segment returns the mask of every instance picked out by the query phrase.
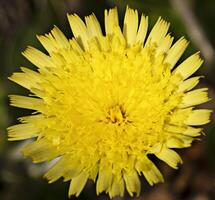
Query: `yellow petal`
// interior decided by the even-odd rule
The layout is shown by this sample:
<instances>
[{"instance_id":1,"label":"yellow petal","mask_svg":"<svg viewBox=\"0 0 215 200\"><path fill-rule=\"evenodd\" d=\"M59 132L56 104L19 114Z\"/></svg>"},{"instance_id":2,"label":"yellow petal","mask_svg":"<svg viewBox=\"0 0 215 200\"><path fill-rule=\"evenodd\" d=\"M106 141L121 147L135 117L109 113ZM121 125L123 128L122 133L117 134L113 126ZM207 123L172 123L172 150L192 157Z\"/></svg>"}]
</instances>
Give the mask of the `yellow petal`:
<instances>
[{"instance_id":1,"label":"yellow petal","mask_svg":"<svg viewBox=\"0 0 215 200\"><path fill-rule=\"evenodd\" d=\"M178 167L178 165L177 167L178 163L181 163L182 165L182 161L179 155L174 151L165 147L164 146L160 152L155 154L159 159L164 161L165 162L170 166L175 169L179 168Z\"/></svg>"},{"instance_id":2,"label":"yellow petal","mask_svg":"<svg viewBox=\"0 0 215 200\"><path fill-rule=\"evenodd\" d=\"M35 72L32 70L22 67L21 68L23 72L12 73L14 74L10 77L9 76L9 80L13 81L18 84L25 88L29 89L34 88L41 89L41 86L37 83L41 82L41 78L39 73Z\"/></svg>"},{"instance_id":3,"label":"yellow petal","mask_svg":"<svg viewBox=\"0 0 215 200\"><path fill-rule=\"evenodd\" d=\"M196 126L198 125L202 125L206 124L210 122L210 115L212 111L207 109L197 109L199 110L194 110L190 113L188 117L185 121L184 123L188 125Z\"/></svg>"},{"instance_id":4,"label":"yellow petal","mask_svg":"<svg viewBox=\"0 0 215 200\"><path fill-rule=\"evenodd\" d=\"M111 9L108 11L109 10L105 10L105 27L106 35L110 35L113 34L114 30L114 28L119 26L118 17L118 15L117 8L113 8L115 9Z\"/></svg>"},{"instance_id":5,"label":"yellow petal","mask_svg":"<svg viewBox=\"0 0 215 200\"><path fill-rule=\"evenodd\" d=\"M55 26L52 30L51 32L53 36L54 40L55 38L56 44L56 48L58 48L58 50L61 49L68 49L70 47L69 42L67 38L65 36L60 30L59 28Z\"/></svg>"},{"instance_id":6,"label":"yellow petal","mask_svg":"<svg viewBox=\"0 0 215 200\"><path fill-rule=\"evenodd\" d=\"M45 36L41 35L37 35L37 38L43 46L48 52L54 52L58 51L58 48L57 43L52 34L50 32L49 34L45 34Z\"/></svg>"},{"instance_id":7,"label":"yellow petal","mask_svg":"<svg viewBox=\"0 0 215 200\"><path fill-rule=\"evenodd\" d=\"M149 149L148 153L150 154L154 154L160 151L162 147L162 144L161 143L157 143L155 144Z\"/></svg>"},{"instance_id":8,"label":"yellow petal","mask_svg":"<svg viewBox=\"0 0 215 200\"><path fill-rule=\"evenodd\" d=\"M178 126L170 125L166 125L164 129L166 130L164 131L175 133L182 134L186 136L188 136L195 137L200 135L200 132L203 130L200 128L195 128L188 126Z\"/></svg>"},{"instance_id":9,"label":"yellow petal","mask_svg":"<svg viewBox=\"0 0 215 200\"><path fill-rule=\"evenodd\" d=\"M97 163L91 168L89 176L89 180L90 179L94 181L95 183L98 173L99 167Z\"/></svg>"},{"instance_id":10,"label":"yellow petal","mask_svg":"<svg viewBox=\"0 0 215 200\"><path fill-rule=\"evenodd\" d=\"M53 146L52 147L48 141L44 139L42 140L33 142L25 146L22 151L24 155L24 156L29 157L29 155L32 159L34 163L38 163L46 161L49 161L58 156L58 155Z\"/></svg>"},{"instance_id":11,"label":"yellow petal","mask_svg":"<svg viewBox=\"0 0 215 200\"><path fill-rule=\"evenodd\" d=\"M178 91L181 92L186 92L192 89L199 83L199 79L202 77L199 76L197 77L193 77L186 80L182 82L179 86Z\"/></svg>"},{"instance_id":12,"label":"yellow petal","mask_svg":"<svg viewBox=\"0 0 215 200\"><path fill-rule=\"evenodd\" d=\"M31 63L40 68L45 67L53 67L53 64L50 57L38 50L32 47L29 47L22 53Z\"/></svg>"},{"instance_id":13,"label":"yellow petal","mask_svg":"<svg viewBox=\"0 0 215 200\"><path fill-rule=\"evenodd\" d=\"M79 175L83 169L83 165L81 165L81 162L77 159L79 158L73 157L71 158L67 158L67 162L65 164L64 168L62 169L63 173L64 181L68 181L76 177L77 177L78 173Z\"/></svg>"},{"instance_id":14,"label":"yellow petal","mask_svg":"<svg viewBox=\"0 0 215 200\"><path fill-rule=\"evenodd\" d=\"M60 67L66 65L66 60L63 58L66 56L62 57L64 56L57 53L52 52L51 54L50 52L50 56L52 59L52 63L53 61L54 66L56 66ZM64 51L62 48L61 52L62 50L62 55ZM68 55L67 53L66 57Z\"/></svg>"},{"instance_id":15,"label":"yellow petal","mask_svg":"<svg viewBox=\"0 0 215 200\"><path fill-rule=\"evenodd\" d=\"M186 41L183 37L181 38L171 47L167 53L167 55L165 59L165 62L169 64L171 69L174 67L177 62L184 52L188 44L187 39Z\"/></svg>"},{"instance_id":16,"label":"yellow petal","mask_svg":"<svg viewBox=\"0 0 215 200\"><path fill-rule=\"evenodd\" d=\"M108 37L99 37L98 40L101 50L106 52L110 50L110 43Z\"/></svg>"},{"instance_id":17,"label":"yellow petal","mask_svg":"<svg viewBox=\"0 0 215 200\"><path fill-rule=\"evenodd\" d=\"M193 138L192 137L188 137L183 135L181 137L177 136L179 137L175 137L173 136L167 139L166 144L167 147L170 148L186 148L190 146L191 146L191 144L193 140Z\"/></svg>"},{"instance_id":18,"label":"yellow petal","mask_svg":"<svg viewBox=\"0 0 215 200\"><path fill-rule=\"evenodd\" d=\"M29 97L16 95L12 95L8 96L10 97L10 105L17 107L29 109L36 110L40 110L44 108L44 104L42 99Z\"/></svg>"},{"instance_id":19,"label":"yellow petal","mask_svg":"<svg viewBox=\"0 0 215 200\"><path fill-rule=\"evenodd\" d=\"M157 21L153 28L152 29L147 39L146 44L147 46L150 43L154 43L159 44L159 42L163 40L165 37L168 31L169 27L170 24L168 23L160 17Z\"/></svg>"},{"instance_id":20,"label":"yellow petal","mask_svg":"<svg viewBox=\"0 0 215 200\"><path fill-rule=\"evenodd\" d=\"M188 125L187 129L183 132L183 135L192 136L190 137L195 137L200 135L202 131L202 128L197 128L189 127Z\"/></svg>"},{"instance_id":21,"label":"yellow petal","mask_svg":"<svg viewBox=\"0 0 215 200\"><path fill-rule=\"evenodd\" d=\"M73 158L72 159L70 155L64 155L52 166L44 176L47 180L48 178L49 183L53 183L54 182L58 179L63 176L64 177L64 181L67 181L72 179L76 177L81 172L82 168L80 167L80 163L77 159Z\"/></svg>"},{"instance_id":22,"label":"yellow petal","mask_svg":"<svg viewBox=\"0 0 215 200\"><path fill-rule=\"evenodd\" d=\"M182 102L180 103L178 107L180 108L184 108L192 106L201 104L206 102L209 101L208 94L208 88L200 88L202 89L197 89L186 93L184 97L182 98Z\"/></svg>"},{"instance_id":23,"label":"yellow petal","mask_svg":"<svg viewBox=\"0 0 215 200\"><path fill-rule=\"evenodd\" d=\"M137 43L142 43L140 44L144 43L146 36L148 28L148 17L146 17L143 15L142 14L140 23L139 28L137 33L136 42Z\"/></svg>"},{"instance_id":24,"label":"yellow petal","mask_svg":"<svg viewBox=\"0 0 215 200\"><path fill-rule=\"evenodd\" d=\"M55 182L58 179L63 175L63 170L65 167L66 161L65 157L61 157L63 158L59 158L61 159L55 163L46 173L44 176L47 180L48 178L48 182L51 183Z\"/></svg>"},{"instance_id":25,"label":"yellow petal","mask_svg":"<svg viewBox=\"0 0 215 200\"><path fill-rule=\"evenodd\" d=\"M136 193L136 196L139 196L141 188L141 186L139 178L136 171L134 171L127 173L125 172L123 176L125 181L127 190L129 194L129 195L133 197L133 193Z\"/></svg>"},{"instance_id":26,"label":"yellow petal","mask_svg":"<svg viewBox=\"0 0 215 200\"><path fill-rule=\"evenodd\" d=\"M156 166L147 158L143 159L141 159L137 160L135 167L139 174L142 173L143 173L144 176L150 185L156 184L157 183L165 181L163 180L163 176L162 175Z\"/></svg>"},{"instance_id":27,"label":"yellow petal","mask_svg":"<svg viewBox=\"0 0 215 200\"><path fill-rule=\"evenodd\" d=\"M18 120L22 123L31 123L35 124L35 126L39 125L37 124L41 122L41 120L44 120L44 116L41 114L36 114L38 115L34 115L26 116L18 118Z\"/></svg>"},{"instance_id":28,"label":"yellow petal","mask_svg":"<svg viewBox=\"0 0 215 200\"><path fill-rule=\"evenodd\" d=\"M70 26L74 36L79 44L83 47L84 47L85 50L88 49L89 45L88 47L88 42L90 38L89 39L89 34L86 26L83 21L82 21L78 15L74 14L75 15L67 15L69 22Z\"/></svg>"},{"instance_id":29,"label":"yellow petal","mask_svg":"<svg viewBox=\"0 0 215 200\"><path fill-rule=\"evenodd\" d=\"M80 46L75 38L73 38L69 40L69 42L71 46L72 49L77 53L79 54L84 52L83 51L83 50ZM69 52L72 53L73 53L73 51Z\"/></svg>"},{"instance_id":30,"label":"yellow petal","mask_svg":"<svg viewBox=\"0 0 215 200\"><path fill-rule=\"evenodd\" d=\"M137 10L129 9L131 8L127 7L124 19L123 34L127 42L127 45L130 46L134 44L137 36L138 22L138 14Z\"/></svg>"},{"instance_id":31,"label":"yellow petal","mask_svg":"<svg viewBox=\"0 0 215 200\"><path fill-rule=\"evenodd\" d=\"M79 196L79 195L83 189L86 184L86 183L88 179L88 174L85 172L80 173L77 177L76 177L72 179L70 184L69 191L69 198L71 195L75 195L76 197Z\"/></svg>"},{"instance_id":32,"label":"yellow petal","mask_svg":"<svg viewBox=\"0 0 215 200\"><path fill-rule=\"evenodd\" d=\"M123 50L126 46L126 41L123 35L119 26L114 28L114 32L112 40L111 47L112 51L119 51Z\"/></svg>"},{"instance_id":33,"label":"yellow petal","mask_svg":"<svg viewBox=\"0 0 215 200\"><path fill-rule=\"evenodd\" d=\"M60 30L59 28L55 26L52 30L51 33L47 34L44 37L43 35L37 36L37 37L40 42L49 53L54 52L56 52L60 50L61 49L66 49L70 48L70 45L68 40L65 36Z\"/></svg>"},{"instance_id":34,"label":"yellow petal","mask_svg":"<svg viewBox=\"0 0 215 200\"><path fill-rule=\"evenodd\" d=\"M112 181L112 176L113 176L111 172L111 170L107 170L109 169L105 170L99 170L99 173L97 182L96 187L96 191L97 195L102 192L105 191L106 191L111 187Z\"/></svg>"},{"instance_id":35,"label":"yellow petal","mask_svg":"<svg viewBox=\"0 0 215 200\"><path fill-rule=\"evenodd\" d=\"M168 124L180 126L183 126L184 124L184 122L192 111L192 108L187 108L183 109L178 109L173 112L167 120L168 122Z\"/></svg>"},{"instance_id":36,"label":"yellow petal","mask_svg":"<svg viewBox=\"0 0 215 200\"><path fill-rule=\"evenodd\" d=\"M86 26L88 30L88 32L91 38L95 37L99 37L102 36L102 33L100 25L95 15L93 13L92 15L85 17Z\"/></svg>"},{"instance_id":37,"label":"yellow petal","mask_svg":"<svg viewBox=\"0 0 215 200\"><path fill-rule=\"evenodd\" d=\"M164 130L168 132L179 133L181 133L186 130L186 127L180 126L168 125L168 124L164 126Z\"/></svg>"},{"instance_id":38,"label":"yellow petal","mask_svg":"<svg viewBox=\"0 0 215 200\"><path fill-rule=\"evenodd\" d=\"M110 198L114 198L112 197L117 196L123 197L125 188L124 182L122 177L120 176L115 176L113 179L113 181L111 187L109 191Z\"/></svg>"},{"instance_id":39,"label":"yellow petal","mask_svg":"<svg viewBox=\"0 0 215 200\"><path fill-rule=\"evenodd\" d=\"M156 56L158 56L160 54L164 54L169 50L171 46L173 41L173 37L172 37L168 34L159 44L156 50Z\"/></svg>"},{"instance_id":40,"label":"yellow petal","mask_svg":"<svg viewBox=\"0 0 215 200\"><path fill-rule=\"evenodd\" d=\"M38 136L38 134L40 130L31 123L26 123L28 124L20 124L12 126L11 126L7 129L8 131L8 138L9 136L8 140L10 141L21 140L31 138Z\"/></svg>"},{"instance_id":41,"label":"yellow petal","mask_svg":"<svg viewBox=\"0 0 215 200\"><path fill-rule=\"evenodd\" d=\"M194 54L188 58L177 67L174 71L174 73L179 73L183 78L184 79L188 78L190 76L194 73L199 69L203 62L200 57L198 52Z\"/></svg>"}]
</instances>

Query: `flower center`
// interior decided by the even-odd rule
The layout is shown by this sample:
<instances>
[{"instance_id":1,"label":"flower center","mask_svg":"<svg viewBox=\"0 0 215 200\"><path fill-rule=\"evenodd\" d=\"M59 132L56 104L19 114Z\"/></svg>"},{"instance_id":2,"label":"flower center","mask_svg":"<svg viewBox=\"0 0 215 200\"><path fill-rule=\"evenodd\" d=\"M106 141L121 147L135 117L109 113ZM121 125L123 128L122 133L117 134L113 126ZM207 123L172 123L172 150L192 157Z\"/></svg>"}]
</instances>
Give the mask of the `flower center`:
<instances>
[{"instance_id":1,"label":"flower center","mask_svg":"<svg viewBox=\"0 0 215 200\"><path fill-rule=\"evenodd\" d=\"M129 122L127 118L126 118L127 116L125 111L123 107L119 105L115 105L115 106L110 107L107 113L107 116L105 122L107 123L111 123L116 124L120 126L122 124Z\"/></svg>"}]
</instances>

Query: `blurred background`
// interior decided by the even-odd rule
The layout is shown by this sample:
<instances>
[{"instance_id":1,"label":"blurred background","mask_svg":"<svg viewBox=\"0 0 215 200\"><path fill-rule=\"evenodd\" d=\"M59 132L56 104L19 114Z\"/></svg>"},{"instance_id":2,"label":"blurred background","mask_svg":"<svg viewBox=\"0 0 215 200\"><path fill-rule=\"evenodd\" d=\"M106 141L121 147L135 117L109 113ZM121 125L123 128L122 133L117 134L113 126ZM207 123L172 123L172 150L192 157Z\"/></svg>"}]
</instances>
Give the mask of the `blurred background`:
<instances>
[{"instance_id":1,"label":"blurred background","mask_svg":"<svg viewBox=\"0 0 215 200\"><path fill-rule=\"evenodd\" d=\"M172 24L170 30L176 39L184 35L191 42L182 59L197 51L201 51L201 54L205 61L203 66L198 73L205 76L200 86L204 86L209 87L210 95L213 100L203 106L214 110L215 106L215 24L215 0L132 0L128 1L124 0L0 0L0 108L0 200L64 200L68 199L68 191L69 183L64 183L60 180L53 184L49 184L43 178L43 174L47 169L50 164L32 164L30 159L24 159L19 151L26 142L7 142L6 128L10 125L17 123L16 118L26 114L25 110L13 108L8 106L8 94L27 94L27 91L11 82L6 78L14 72L19 70L20 66L31 66L20 53L29 45L42 49L36 38L36 34L43 34L49 32L53 25L57 25L68 37L72 37L66 17L66 13L77 13L82 17L90 14L94 12L103 26L103 19L104 8L111 8L117 6L122 24L123 17L126 5L135 8L149 16L151 28L159 16L161 16ZM165 183L151 187L142 179L142 192L139 198L132 198L138 200L215 200L215 136L214 119L211 124L205 127L205 136L201 136L201 141L195 141L190 149L179 150L184 162L177 171L170 168L161 162L155 160L165 177ZM104 193L97 197L95 193L95 185L89 182L79 198L74 197L71 199L90 200L103 200L110 199ZM122 200L131 199L127 194ZM114 199L122 199L118 197Z\"/></svg>"}]
</instances>

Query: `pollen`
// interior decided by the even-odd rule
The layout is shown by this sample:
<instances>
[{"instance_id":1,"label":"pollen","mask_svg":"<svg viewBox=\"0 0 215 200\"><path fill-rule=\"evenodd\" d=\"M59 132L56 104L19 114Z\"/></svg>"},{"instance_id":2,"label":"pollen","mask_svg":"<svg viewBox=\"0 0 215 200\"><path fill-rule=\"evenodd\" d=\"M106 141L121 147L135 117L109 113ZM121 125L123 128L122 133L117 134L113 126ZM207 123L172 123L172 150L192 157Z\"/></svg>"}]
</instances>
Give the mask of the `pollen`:
<instances>
[{"instance_id":1,"label":"pollen","mask_svg":"<svg viewBox=\"0 0 215 200\"><path fill-rule=\"evenodd\" d=\"M78 196L85 186L88 180L93 180L96 184L96 193L106 192L111 197L124 195L126 190L130 196L139 195L141 191L140 177L143 176L152 185L164 181L162 174L148 156L152 154L173 168L177 169L182 160L175 149L189 147L194 139L202 134L201 125L207 124L210 120L210 110L197 108L195 106L209 101L207 88L194 89L202 76L192 76L200 67L203 62L198 53L193 54L181 63L177 63L188 45L187 40L182 37L173 44L173 38L168 32L169 24L160 17L150 32L148 29L148 17L143 15L139 16L137 10L127 8L124 19L123 30L119 27L117 8L109 10L105 10L105 33L104 35L95 14L85 17L85 23L75 14L67 16L74 36L68 40L56 26L49 34L36 36L47 52L43 53L33 47L28 47L22 54L38 69L34 71L25 67L21 67L21 72L14 73L9 79L25 88L29 91L29 96L11 95L10 100L12 106L28 109L32 111L31 115L19 118L20 123L8 128L9 140L21 140L34 138L23 150L23 154L32 158L34 163L47 162L57 158L57 162L48 170L45 176L51 184L62 176L65 181L70 181L69 196L74 195Z\"/></svg>"}]
</instances>

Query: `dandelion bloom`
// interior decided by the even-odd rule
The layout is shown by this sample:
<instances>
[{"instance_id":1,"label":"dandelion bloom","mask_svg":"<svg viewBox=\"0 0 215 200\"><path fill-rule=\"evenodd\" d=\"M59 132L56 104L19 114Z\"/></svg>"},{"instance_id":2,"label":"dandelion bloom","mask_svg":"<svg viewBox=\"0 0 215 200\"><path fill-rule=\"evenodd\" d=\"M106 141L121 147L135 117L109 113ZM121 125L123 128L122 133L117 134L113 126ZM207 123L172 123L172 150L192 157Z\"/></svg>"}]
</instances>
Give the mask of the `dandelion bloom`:
<instances>
[{"instance_id":1,"label":"dandelion bloom","mask_svg":"<svg viewBox=\"0 0 215 200\"><path fill-rule=\"evenodd\" d=\"M46 54L30 46L22 54L37 67L36 71L21 67L22 72L15 73L9 78L30 91L29 97L11 94L10 98L12 106L33 110L32 115L19 118L20 124L8 128L9 140L20 140L34 138L36 139L23 148L24 156L30 156L35 163L59 159L44 176L52 183L61 177L66 181L70 181L69 195L79 195L89 179L95 181L97 194L105 191L111 197L118 195L123 196L126 188L130 195L139 195L141 188L139 176L143 175L150 185L163 181L162 175L158 169L148 157L149 154L153 154L173 168L177 168L178 164L182 162L181 157L172 149L189 147L194 139L201 134L202 130L199 126L208 123L211 111L206 109L195 109L195 106L209 101L207 88L196 89L192 90L199 82L200 76L189 78L192 74L198 70L202 63L198 52L192 55L180 64L177 63L189 43L184 38L180 39L173 44L173 37L168 34L169 24L160 17L146 38L149 18L142 15L139 22L137 10L127 8L122 32L119 26L117 9L105 10L105 35L103 34L99 23L93 14L85 18L85 23L76 15L67 15L74 37L68 40L56 26L49 34L37 37L48 53Z\"/></svg>"}]
</instances>

